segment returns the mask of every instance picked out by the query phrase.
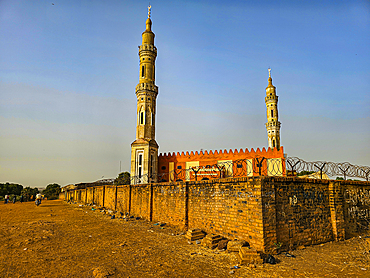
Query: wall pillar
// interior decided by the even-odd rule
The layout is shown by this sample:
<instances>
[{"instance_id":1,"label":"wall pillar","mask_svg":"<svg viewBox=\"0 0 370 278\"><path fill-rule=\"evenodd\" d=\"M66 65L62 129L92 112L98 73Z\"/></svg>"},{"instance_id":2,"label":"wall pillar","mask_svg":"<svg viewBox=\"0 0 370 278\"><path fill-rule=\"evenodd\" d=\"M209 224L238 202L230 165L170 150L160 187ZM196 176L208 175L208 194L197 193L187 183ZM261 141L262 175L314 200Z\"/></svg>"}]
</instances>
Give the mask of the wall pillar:
<instances>
[{"instance_id":1,"label":"wall pillar","mask_svg":"<svg viewBox=\"0 0 370 278\"><path fill-rule=\"evenodd\" d=\"M277 249L275 243L278 244L277 239L277 230L276 207L276 202L275 204L276 199L275 192L276 194L275 187L274 178L261 178L261 190L262 212L263 238L263 250L261 251L267 252L271 252Z\"/></svg>"},{"instance_id":2,"label":"wall pillar","mask_svg":"<svg viewBox=\"0 0 370 278\"><path fill-rule=\"evenodd\" d=\"M118 192L117 185L116 183L115 192L115 209L114 209L116 212L117 208L117 196Z\"/></svg>"},{"instance_id":3,"label":"wall pillar","mask_svg":"<svg viewBox=\"0 0 370 278\"><path fill-rule=\"evenodd\" d=\"M149 185L149 213L148 217L149 221L152 221L153 215L153 185L151 182Z\"/></svg>"},{"instance_id":4,"label":"wall pillar","mask_svg":"<svg viewBox=\"0 0 370 278\"><path fill-rule=\"evenodd\" d=\"M345 222L344 218L343 191L340 181L329 181L329 204L331 215L331 221L333 232L333 238L337 241L345 239Z\"/></svg>"},{"instance_id":5,"label":"wall pillar","mask_svg":"<svg viewBox=\"0 0 370 278\"><path fill-rule=\"evenodd\" d=\"M131 196L132 186L131 184L127 185L129 186L129 190L128 203L128 212L130 216L131 213Z\"/></svg>"},{"instance_id":6,"label":"wall pillar","mask_svg":"<svg viewBox=\"0 0 370 278\"><path fill-rule=\"evenodd\" d=\"M185 215L184 220L185 220L184 227L185 230L188 230L189 226L189 182L185 182L185 212L184 210Z\"/></svg>"},{"instance_id":7,"label":"wall pillar","mask_svg":"<svg viewBox=\"0 0 370 278\"><path fill-rule=\"evenodd\" d=\"M107 187L103 186L103 198L102 207L106 206L105 205L105 188Z\"/></svg>"}]
</instances>

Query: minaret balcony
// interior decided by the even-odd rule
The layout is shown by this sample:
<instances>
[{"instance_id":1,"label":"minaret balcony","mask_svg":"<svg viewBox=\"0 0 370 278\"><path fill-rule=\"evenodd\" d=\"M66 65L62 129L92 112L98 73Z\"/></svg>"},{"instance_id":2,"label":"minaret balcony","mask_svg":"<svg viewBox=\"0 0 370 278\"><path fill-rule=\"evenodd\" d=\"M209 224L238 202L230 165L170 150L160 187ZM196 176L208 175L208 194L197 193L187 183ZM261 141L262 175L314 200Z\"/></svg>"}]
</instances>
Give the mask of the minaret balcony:
<instances>
[{"instance_id":1,"label":"minaret balcony","mask_svg":"<svg viewBox=\"0 0 370 278\"><path fill-rule=\"evenodd\" d=\"M139 54L142 51L152 51L156 53L157 53L157 48L153 45L146 44L138 46L139 48Z\"/></svg>"},{"instance_id":2,"label":"minaret balcony","mask_svg":"<svg viewBox=\"0 0 370 278\"><path fill-rule=\"evenodd\" d=\"M139 83L136 87L136 93L138 93L144 91L150 91L156 93L154 94L158 94L158 87L156 85L148 83Z\"/></svg>"},{"instance_id":3,"label":"minaret balcony","mask_svg":"<svg viewBox=\"0 0 370 278\"><path fill-rule=\"evenodd\" d=\"M276 127L280 128L281 127L281 123L278 121L270 121L265 124L266 126L266 128L271 127Z\"/></svg>"},{"instance_id":4,"label":"minaret balcony","mask_svg":"<svg viewBox=\"0 0 370 278\"><path fill-rule=\"evenodd\" d=\"M273 94L274 95L267 95L265 98L265 102L267 102L276 101L274 100L278 101L278 96Z\"/></svg>"}]
</instances>

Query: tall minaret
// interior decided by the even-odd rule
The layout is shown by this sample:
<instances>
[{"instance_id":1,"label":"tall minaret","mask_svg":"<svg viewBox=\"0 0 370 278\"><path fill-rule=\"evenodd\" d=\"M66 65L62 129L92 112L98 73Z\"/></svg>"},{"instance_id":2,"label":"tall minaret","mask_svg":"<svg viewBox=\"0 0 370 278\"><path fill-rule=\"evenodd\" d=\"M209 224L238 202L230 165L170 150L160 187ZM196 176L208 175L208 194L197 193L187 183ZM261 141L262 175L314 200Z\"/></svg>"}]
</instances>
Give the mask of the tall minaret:
<instances>
[{"instance_id":1,"label":"tall minaret","mask_svg":"<svg viewBox=\"0 0 370 278\"><path fill-rule=\"evenodd\" d=\"M142 34L142 45L139 46L139 57L140 61L139 76L139 83L136 87L137 107L137 118L136 139L131 145L131 177L137 177L131 181L131 184L157 182L158 149L159 147L155 139L155 126L156 104L156 98L158 94L158 88L155 84L155 62L157 54L157 49L154 45L154 34L151 30L152 22L150 18L151 14L151 7L149 4L148 11L148 17L146 21L146 29Z\"/></svg>"},{"instance_id":2,"label":"tall minaret","mask_svg":"<svg viewBox=\"0 0 370 278\"><path fill-rule=\"evenodd\" d=\"M271 70L269 67L269 72L268 85L266 89L266 95L265 100L267 112L267 121L266 126L268 138L268 146L271 148L275 148L280 149L280 130L281 124L278 120L278 110L277 106L278 102L278 97L276 94L276 87L272 85Z\"/></svg>"}]
</instances>

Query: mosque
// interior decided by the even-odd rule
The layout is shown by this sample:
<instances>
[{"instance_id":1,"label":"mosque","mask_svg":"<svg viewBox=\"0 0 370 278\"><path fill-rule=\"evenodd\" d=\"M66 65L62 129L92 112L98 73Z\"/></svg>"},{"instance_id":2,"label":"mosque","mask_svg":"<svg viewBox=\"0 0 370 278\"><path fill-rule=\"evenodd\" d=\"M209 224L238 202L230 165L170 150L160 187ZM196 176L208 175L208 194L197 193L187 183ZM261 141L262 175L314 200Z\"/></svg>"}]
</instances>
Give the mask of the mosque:
<instances>
[{"instance_id":1,"label":"mosque","mask_svg":"<svg viewBox=\"0 0 370 278\"><path fill-rule=\"evenodd\" d=\"M197 152L158 154L159 146L155 139L155 131L156 101L158 93L158 88L155 84L155 63L157 55L157 49L154 44L155 35L152 31L151 10L149 5L145 31L142 34L142 43L139 47L140 68L139 73L139 83L136 87L137 107L137 116L136 139L131 145L131 170L132 184L171 181L196 180L197 176L203 179L233 177L238 173L243 172L245 176L266 175L271 175L272 166L276 171L273 175L286 176L285 169L285 162L283 148L280 144L280 130L281 124L278 119L278 97L276 93L276 87L272 85L271 69L269 69L268 85L266 89L266 95L265 99L267 116L267 121L266 125L268 141L268 149L247 150ZM194 171L186 171L191 168Z\"/></svg>"}]
</instances>

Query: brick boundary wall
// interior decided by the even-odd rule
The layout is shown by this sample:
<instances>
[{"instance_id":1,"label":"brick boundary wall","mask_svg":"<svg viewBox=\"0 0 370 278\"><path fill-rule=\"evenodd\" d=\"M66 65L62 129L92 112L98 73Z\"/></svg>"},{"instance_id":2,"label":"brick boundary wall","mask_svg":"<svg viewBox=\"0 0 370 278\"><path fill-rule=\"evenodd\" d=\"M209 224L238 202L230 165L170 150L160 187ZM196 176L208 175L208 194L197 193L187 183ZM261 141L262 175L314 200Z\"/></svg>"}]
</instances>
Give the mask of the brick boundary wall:
<instances>
[{"instance_id":1,"label":"brick boundary wall","mask_svg":"<svg viewBox=\"0 0 370 278\"><path fill-rule=\"evenodd\" d=\"M232 178L201 181L178 182L135 185L103 185L71 190L61 193L61 199L72 200L83 203L91 203L135 216L139 216L150 221L166 223L184 229L199 228L208 233L215 233L230 239L236 238L245 240L258 250L265 252L273 252L277 246L281 246L281 250L293 249L301 245L309 245L322 243L334 240L341 240L362 234L368 230L370 218L370 182L342 181L306 179L291 177L252 177L248 178Z\"/></svg>"}]
</instances>

